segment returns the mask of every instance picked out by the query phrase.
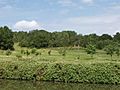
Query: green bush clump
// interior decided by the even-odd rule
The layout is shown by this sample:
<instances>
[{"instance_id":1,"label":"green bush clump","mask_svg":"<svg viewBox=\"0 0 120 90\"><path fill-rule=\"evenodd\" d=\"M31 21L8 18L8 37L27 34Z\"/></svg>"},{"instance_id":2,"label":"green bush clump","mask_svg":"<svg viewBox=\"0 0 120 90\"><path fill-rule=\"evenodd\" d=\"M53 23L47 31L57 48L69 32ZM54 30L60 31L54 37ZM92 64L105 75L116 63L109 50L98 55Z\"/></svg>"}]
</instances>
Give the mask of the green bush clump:
<instances>
[{"instance_id":1,"label":"green bush clump","mask_svg":"<svg viewBox=\"0 0 120 90\"><path fill-rule=\"evenodd\" d=\"M120 84L120 64L114 63L105 63L87 64L70 64L56 63L52 64L48 63L39 63L36 61L27 61L25 62L18 62L20 63L12 62L8 62L0 63L0 78L12 79L35 80L53 81L58 82L74 82L87 83L110 84Z\"/></svg>"},{"instance_id":2,"label":"green bush clump","mask_svg":"<svg viewBox=\"0 0 120 90\"><path fill-rule=\"evenodd\" d=\"M10 49L8 49L5 54L8 56L12 54L12 53Z\"/></svg>"},{"instance_id":3,"label":"green bush clump","mask_svg":"<svg viewBox=\"0 0 120 90\"><path fill-rule=\"evenodd\" d=\"M22 55L18 54L16 55L17 59L22 59Z\"/></svg>"},{"instance_id":4,"label":"green bush clump","mask_svg":"<svg viewBox=\"0 0 120 90\"><path fill-rule=\"evenodd\" d=\"M38 49L34 48L31 50L31 54L35 54L37 50Z\"/></svg>"},{"instance_id":5,"label":"green bush clump","mask_svg":"<svg viewBox=\"0 0 120 90\"><path fill-rule=\"evenodd\" d=\"M21 54L24 54L25 52L26 51L22 49L21 52Z\"/></svg>"},{"instance_id":6,"label":"green bush clump","mask_svg":"<svg viewBox=\"0 0 120 90\"><path fill-rule=\"evenodd\" d=\"M60 48L59 50L58 48L58 53L63 56L66 56L66 53L67 49L65 48Z\"/></svg>"}]
</instances>

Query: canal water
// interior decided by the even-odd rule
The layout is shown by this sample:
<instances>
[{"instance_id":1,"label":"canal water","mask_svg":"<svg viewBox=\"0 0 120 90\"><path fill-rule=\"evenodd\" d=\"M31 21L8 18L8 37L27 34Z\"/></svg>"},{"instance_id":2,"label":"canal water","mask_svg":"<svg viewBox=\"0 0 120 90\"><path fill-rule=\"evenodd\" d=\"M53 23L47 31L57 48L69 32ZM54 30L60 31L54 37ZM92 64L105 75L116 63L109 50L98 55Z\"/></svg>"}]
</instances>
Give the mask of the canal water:
<instances>
[{"instance_id":1,"label":"canal water","mask_svg":"<svg viewBox=\"0 0 120 90\"><path fill-rule=\"evenodd\" d=\"M92 84L86 84L70 83L61 83L45 82L39 82L29 81L25 81L9 80L0 80L0 90L120 90L120 85L108 85Z\"/></svg>"}]
</instances>

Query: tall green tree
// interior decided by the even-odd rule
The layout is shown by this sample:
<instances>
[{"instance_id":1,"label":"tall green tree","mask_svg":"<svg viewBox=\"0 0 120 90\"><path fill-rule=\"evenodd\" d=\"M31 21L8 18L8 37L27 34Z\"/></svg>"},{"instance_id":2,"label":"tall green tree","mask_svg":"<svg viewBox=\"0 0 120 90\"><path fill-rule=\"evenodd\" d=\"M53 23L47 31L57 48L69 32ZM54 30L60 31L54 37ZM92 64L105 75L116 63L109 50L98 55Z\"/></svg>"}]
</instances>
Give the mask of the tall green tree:
<instances>
[{"instance_id":1,"label":"tall green tree","mask_svg":"<svg viewBox=\"0 0 120 90\"><path fill-rule=\"evenodd\" d=\"M0 27L0 49L5 50L9 50L7 49L13 50L14 50L13 44L14 46L13 38L13 34L11 30L12 29L10 29L6 26L2 27Z\"/></svg>"},{"instance_id":2,"label":"tall green tree","mask_svg":"<svg viewBox=\"0 0 120 90\"><path fill-rule=\"evenodd\" d=\"M111 56L111 60L112 58L112 57L115 51L115 47L113 45L109 45L105 47L104 51L106 51L106 54Z\"/></svg>"},{"instance_id":3,"label":"tall green tree","mask_svg":"<svg viewBox=\"0 0 120 90\"><path fill-rule=\"evenodd\" d=\"M98 38L101 40L112 40L113 39L111 35L107 34L103 34Z\"/></svg>"},{"instance_id":4,"label":"tall green tree","mask_svg":"<svg viewBox=\"0 0 120 90\"><path fill-rule=\"evenodd\" d=\"M118 31L115 36L114 34L114 41L119 42L120 44L120 33Z\"/></svg>"},{"instance_id":5,"label":"tall green tree","mask_svg":"<svg viewBox=\"0 0 120 90\"><path fill-rule=\"evenodd\" d=\"M88 46L87 44L86 50L87 54L90 54L92 58L95 53L96 55L96 49L94 45L89 44Z\"/></svg>"}]
</instances>

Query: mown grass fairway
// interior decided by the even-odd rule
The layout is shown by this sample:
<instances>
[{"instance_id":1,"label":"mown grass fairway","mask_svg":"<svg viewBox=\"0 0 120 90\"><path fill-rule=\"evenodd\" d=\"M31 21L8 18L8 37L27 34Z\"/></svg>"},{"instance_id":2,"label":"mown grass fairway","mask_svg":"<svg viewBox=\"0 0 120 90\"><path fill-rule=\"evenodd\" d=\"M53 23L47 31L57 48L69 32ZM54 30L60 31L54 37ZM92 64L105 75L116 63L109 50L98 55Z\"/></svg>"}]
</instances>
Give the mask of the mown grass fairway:
<instances>
[{"instance_id":1,"label":"mown grass fairway","mask_svg":"<svg viewBox=\"0 0 120 90\"><path fill-rule=\"evenodd\" d=\"M28 55L28 56L24 54L21 54L21 50L28 50L29 52L33 49L23 48L21 48L16 45L15 46L15 51L12 51L12 54L8 56L5 53L7 52L5 51L0 50L0 62L11 61L16 61L18 62L22 60L17 60L19 59L15 56L17 55L21 55L22 57L22 59L26 59L36 61L43 63L43 62L46 63L62 63L77 64L82 64L80 63L85 64L98 63L113 62L119 63L120 62L120 58L115 55L113 55L113 59L111 61L111 57L104 52L106 51L98 50L97 49L97 53L96 53L93 58L85 52L85 49L81 48L76 48L72 47L72 48L70 47L66 48L66 54L67 55L63 56L62 55L58 53L58 50L61 48L47 48L37 49L37 53L38 52L42 54L37 56L33 54ZM48 51L51 50L51 55L48 54Z\"/></svg>"}]
</instances>

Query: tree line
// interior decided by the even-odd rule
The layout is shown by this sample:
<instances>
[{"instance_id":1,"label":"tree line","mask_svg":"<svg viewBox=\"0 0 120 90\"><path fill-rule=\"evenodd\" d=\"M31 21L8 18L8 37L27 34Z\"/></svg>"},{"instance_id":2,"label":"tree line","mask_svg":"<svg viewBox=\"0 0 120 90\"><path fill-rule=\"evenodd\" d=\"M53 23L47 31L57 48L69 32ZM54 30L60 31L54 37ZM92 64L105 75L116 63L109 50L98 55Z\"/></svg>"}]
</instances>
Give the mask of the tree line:
<instances>
[{"instance_id":1,"label":"tree line","mask_svg":"<svg viewBox=\"0 0 120 90\"><path fill-rule=\"evenodd\" d=\"M109 45L113 45L116 46L114 45L120 46L120 34L118 31L114 36L108 35L110 34L105 34L99 35L95 34L95 33L87 35L78 34L74 31L70 31L54 32L49 32L45 30L35 30L27 32L24 31L14 32L6 26L2 27L0 27L0 49L7 50L7 49L14 50L14 46L13 48L14 43L19 43L19 46L23 47L34 48L40 48L57 47L67 47L71 46L71 47L75 46L82 47L86 48L88 45L93 45L98 49L102 49Z\"/></svg>"}]
</instances>

